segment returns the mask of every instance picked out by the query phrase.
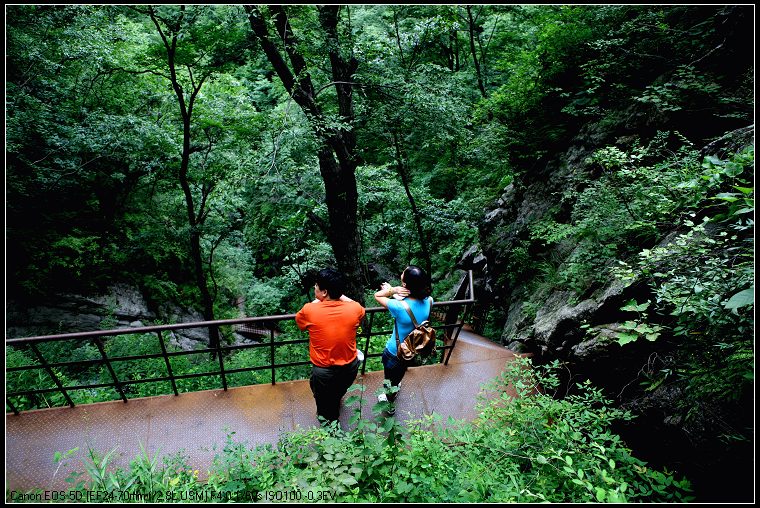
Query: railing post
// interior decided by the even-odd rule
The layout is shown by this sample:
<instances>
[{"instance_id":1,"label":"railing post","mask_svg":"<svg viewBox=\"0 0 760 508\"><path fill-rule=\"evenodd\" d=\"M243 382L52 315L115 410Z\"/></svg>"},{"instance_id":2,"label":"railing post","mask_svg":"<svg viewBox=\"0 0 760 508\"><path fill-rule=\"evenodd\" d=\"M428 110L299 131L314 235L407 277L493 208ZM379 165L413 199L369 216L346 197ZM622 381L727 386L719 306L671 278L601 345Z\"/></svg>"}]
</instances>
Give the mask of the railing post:
<instances>
[{"instance_id":1,"label":"railing post","mask_svg":"<svg viewBox=\"0 0 760 508\"><path fill-rule=\"evenodd\" d=\"M6 397L6 402L10 407L12 411L13 411L15 415L19 415L20 413L10 400L10 398Z\"/></svg>"},{"instance_id":2,"label":"railing post","mask_svg":"<svg viewBox=\"0 0 760 508\"><path fill-rule=\"evenodd\" d=\"M274 333L274 329L270 329L270 354L271 376L271 384L275 386L275 356Z\"/></svg>"},{"instance_id":3,"label":"railing post","mask_svg":"<svg viewBox=\"0 0 760 508\"><path fill-rule=\"evenodd\" d=\"M114 382L114 386L121 396L122 400L127 404L127 399L115 373L109 361L104 349L101 341L99 337L95 337L93 341L97 346Z\"/></svg>"},{"instance_id":4,"label":"railing post","mask_svg":"<svg viewBox=\"0 0 760 508\"><path fill-rule=\"evenodd\" d=\"M452 341L451 346L444 362L444 365L448 365L448 362L456 344L459 334L464 324L467 313L470 309L470 305L466 305L462 313L461 319L459 321L455 329L454 336Z\"/></svg>"},{"instance_id":5,"label":"railing post","mask_svg":"<svg viewBox=\"0 0 760 508\"><path fill-rule=\"evenodd\" d=\"M74 404L61 383L42 355L33 343L31 343L30 346L33 351L42 365L51 377L56 385L63 395L70 406L70 407L74 407Z\"/></svg>"},{"instance_id":6,"label":"railing post","mask_svg":"<svg viewBox=\"0 0 760 508\"><path fill-rule=\"evenodd\" d=\"M448 366L448 362L452 354L460 332L466 320L467 313L471 310L471 304L462 305L453 305L452 308L456 310L456 314L457 319L449 320L450 313L446 313L445 325L456 324L450 333L446 333L447 338L451 340L451 344L447 354L442 355L443 364ZM461 298L474 302L474 279L472 270L468 270L468 282L467 289L464 290L464 294L460 294L462 280L460 283L460 288L454 298L458 300Z\"/></svg>"},{"instance_id":7,"label":"railing post","mask_svg":"<svg viewBox=\"0 0 760 508\"><path fill-rule=\"evenodd\" d=\"M176 397L178 393L170 362L168 357L167 352L161 331L159 330L157 333L159 340L163 356L171 382L172 387Z\"/></svg>"},{"instance_id":8,"label":"railing post","mask_svg":"<svg viewBox=\"0 0 760 508\"><path fill-rule=\"evenodd\" d=\"M375 314L373 312L369 317L368 327L367 332L363 334L365 337L365 342L363 350L364 358L362 365L361 373L363 376L366 372L366 366L368 355L369 342L371 336L373 319Z\"/></svg>"},{"instance_id":9,"label":"railing post","mask_svg":"<svg viewBox=\"0 0 760 508\"><path fill-rule=\"evenodd\" d=\"M221 336L219 333L218 327L213 326L209 327L209 331L211 331L211 328L216 328L216 334L219 338L217 343L216 352L218 356L220 368L220 374L224 391L227 391L227 386L226 375L224 369L223 354L221 342Z\"/></svg>"}]
</instances>

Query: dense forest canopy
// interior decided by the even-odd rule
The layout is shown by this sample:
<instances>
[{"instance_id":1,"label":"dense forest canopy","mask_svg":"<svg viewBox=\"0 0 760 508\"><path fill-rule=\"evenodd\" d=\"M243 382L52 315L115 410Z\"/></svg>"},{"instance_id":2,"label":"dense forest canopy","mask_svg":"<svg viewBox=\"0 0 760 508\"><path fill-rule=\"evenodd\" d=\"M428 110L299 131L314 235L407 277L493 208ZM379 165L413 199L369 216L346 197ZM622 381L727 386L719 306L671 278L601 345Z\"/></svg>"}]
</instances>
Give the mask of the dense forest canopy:
<instances>
[{"instance_id":1,"label":"dense forest canopy","mask_svg":"<svg viewBox=\"0 0 760 508\"><path fill-rule=\"evenodd\" d=\"M436 299L451 298L467 253L484 252L488 262L487 282L481 286L480 331L508 345L516 327L511 311L519 299L523 321L533 321L552 293L566 291L575 304L612 281L640 281L642 298L621 309L630 316L612 336L619 347L657 347L657 366L641 367L640 394L652 393L671 383L685 388L681 400L686 422L710 400L727 423L718 437L729 452L750 442L754 431L748 426L754 370L754 7L747 5L249 5L6 5L6 297L25 308L65 293L98 294L119 282L137 286L152 307L168 302L199 310L206 320L238 317L242 300L247 316L293 313L311 298L312 271L332 265L350 275L349 295L370 305L372 291L412 262L431 271ZM564 187L536 196L535 215L519 213L511 226L489 221L512 196L532 196L535 184L563 171ZM749 143L732 142L735 132L751 137ZM590 335L598 323L586 323L580 333Z\"/></svg>"},{"instance_id":2,"label":"dense forest canopy","mask_svg":"<svg viewBox=\"0 0 760 508\"><path fill-rule=\"evenodd\" d=\"M743 51L737 7L629 6L347 6L340 9L303 7L190 6L8 6L7 79L8 292L15 298L34 298L61 290L94 290L120 279L136 283L153 299L180 299L205 308L206 317L228 315L235 297L246 295L251 315L293 310L308 288L305 272L332 262L357 277L354 296L378 282L368 267L382 264L394 273L411 261L431 268L435 281L446 279L459 256L475 241L482 210L518 173L534 171L542 156L576 133L578 126L633 101L650 104L653 110L687 114L683 106L712 109L711 126L695 122L684 136L698 138L744 125L752 106L742 101L752 77L721 83L732 62L726 55ZM694 67L719 46L723 55L704 70Z\"/></svg>"}]
</instances>

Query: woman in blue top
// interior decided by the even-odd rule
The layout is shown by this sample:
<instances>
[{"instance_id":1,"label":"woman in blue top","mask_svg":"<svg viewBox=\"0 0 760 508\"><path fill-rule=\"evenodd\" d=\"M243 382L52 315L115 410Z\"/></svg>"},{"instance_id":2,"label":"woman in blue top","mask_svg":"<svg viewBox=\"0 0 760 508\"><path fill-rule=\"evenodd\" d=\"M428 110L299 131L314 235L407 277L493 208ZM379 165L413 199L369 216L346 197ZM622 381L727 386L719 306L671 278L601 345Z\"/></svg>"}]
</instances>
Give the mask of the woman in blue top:
<instances>
[{"instance_id":1,"label":"woman in blue top","mask_svg":"<svg viewBox=\"0 0 760 508\"><path fill-rule=\"evenodd\" d=\"M383 283L381 289L374 295L379 304L388 309L396 322L399 336L397 340L401 341L413 330L413 324L401 301L402 299L408 304L418 323L428 320L432 301L429 275L421 268L410 264L401 275L402 286L393 287L387 282ZM399 386L407 368L406 364L399 360L397 356L397 341L395 328L386 344L382 357L384 368L384 378L390 381L392 386ZM393 402L396 394L382 394L377 397L380 402ZM393 414L396 409L391 409L388 414Z\"/></svg>"}]
</instances>

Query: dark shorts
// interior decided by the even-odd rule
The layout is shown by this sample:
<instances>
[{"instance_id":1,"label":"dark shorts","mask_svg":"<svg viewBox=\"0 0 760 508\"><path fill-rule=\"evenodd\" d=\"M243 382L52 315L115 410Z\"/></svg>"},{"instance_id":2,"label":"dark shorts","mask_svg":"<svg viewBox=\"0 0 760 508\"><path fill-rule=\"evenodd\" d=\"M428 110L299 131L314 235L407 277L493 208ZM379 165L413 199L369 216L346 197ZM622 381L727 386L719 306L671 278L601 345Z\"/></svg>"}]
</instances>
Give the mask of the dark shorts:
<instances>
[{"instance_id":1,"label":"dark shorts","mask_svg":"<svg viewBox=\"0 0 760 508\"><path fill-rule=\"evenodd\" d=\"M310 386L315 399L318 415L323 417L328 420L338 420L340 408L340 401L354 381L358 372L359 362L356 358L353 362L343 366L324 367L312 366L312 372L310 380Z\"/></svg>"}]
</instances>

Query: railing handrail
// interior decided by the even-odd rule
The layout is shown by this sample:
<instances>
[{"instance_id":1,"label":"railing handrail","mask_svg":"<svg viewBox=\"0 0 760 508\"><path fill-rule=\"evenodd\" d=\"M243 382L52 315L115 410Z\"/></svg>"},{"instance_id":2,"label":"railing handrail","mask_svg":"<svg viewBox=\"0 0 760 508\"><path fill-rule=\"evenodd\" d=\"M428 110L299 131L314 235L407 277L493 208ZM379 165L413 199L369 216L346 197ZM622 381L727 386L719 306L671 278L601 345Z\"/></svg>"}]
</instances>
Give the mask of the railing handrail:
<instances>
[{"instance_id":1,"label":"railing handrail","mask_svg":"<svg viewBox=\"0 0 760 508\"><path fill-rule=\"evenodd\" d=\"M207 321L184 323L178 323L166 325L155 325L139 327L122 328L109 330L100 330L51 335L37 336L6 339L6 345L16 345L34 342L43 342L48 341L113 336L128 334L146 333L169 330L200 328L258 322L282 321L295 319L296 314L285 314L281 315L274 315ZM434 302L433 307L442 306L473 304L475 300L471 298L469 299L438 302ZM387 311L386 307L365 308L365 313L369 314Z\"/></svg>"},{"instance_id":2,"label":"railing handrail","mask_svg":"<svg viewBox=\"0 0 760 508\"><path fill-rule=\"evenodd\" d=\"M37 358L39 364L6 368L6 374L11 371L45 370L56 385L52 388L6 392L6 402L16 415L20 412L12 403L9 397L54 392L60 392L70 406L75 407L67 391L91 388L114 387L123 401L128 402L124 387L133 384L153 382L171 381L173 393L179 395L175 380L193 377L220 375L223 389L227 390L227 374L258 370L271 370L271 383L276 384L275 370L279 367L309 365L310 361L299 361L279 364L275 362L275 347L288 344L308 343L309 339L275 341L275 328L268 329L269 343L227 345L219 344L204 349L188 351L167 351L161 331L167 331L194 328L208 328L247 323L265 322L270 323L295 319L296 314L286 314L174 324L146 326L10 339L6 339L6 347L28 346ZM443 331L440 363L447 365L461 331L469 305L475 302L473 291L473 276L469 270L469 299L434 302L434 307L451 307L453 311L440 318L443 324L432 326ZM101 358L68 362L48 362L35 345L47 341L63 341L75 339L91 339L101 353ZM155 353L121 357L108 357L101 338L155 332L161 348L161 353ZM105 365L114 383L63 386L52 368L73 365L98 364ZM119 380L110 362L127 361L162 357L165 363L168 375L155 378ZM219 369L211 372L184 374L174 374L168 357L180 355L198 354L210 352L218 359ZM270 361L268 365L231 369L225 369L223 352L252 347L268 347L270 351ZM363 323L363 328L357 335L357 348L363 351L365 360L362 364L362 375L365 371L367 358L382 356L369 351L369 337L389 334L391 330L373 331L374 314L388 312L385 307L365 308L367 318ZM360 339L365 342L362 348L359 343ZM462 279L457 295L462 290Z\"/></svg>"}]
</instances>

